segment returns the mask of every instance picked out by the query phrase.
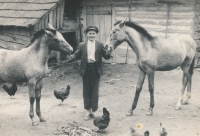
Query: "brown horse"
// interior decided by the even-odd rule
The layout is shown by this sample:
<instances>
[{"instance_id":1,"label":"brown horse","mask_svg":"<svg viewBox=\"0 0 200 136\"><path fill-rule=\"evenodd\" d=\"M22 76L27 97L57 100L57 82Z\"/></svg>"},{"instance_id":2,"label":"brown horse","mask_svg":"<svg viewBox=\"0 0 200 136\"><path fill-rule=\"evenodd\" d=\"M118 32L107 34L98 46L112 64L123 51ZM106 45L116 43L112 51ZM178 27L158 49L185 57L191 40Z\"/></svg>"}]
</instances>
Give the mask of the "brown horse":
<instances>
[{"instance_id":1,"label":"brown horse","mask_svg":"<svg viewBox=\"0 0 200 136\"><path fill-rule=\"evenodd\" d=\"M193 70L194 65L194 61L196 46L195 41L188 35L177 35L167 39L163 39L156 37L154 37L150 34L142 27L132 22L127 22L126 20L115 23L115 26L107 40L105 47L109 50L113 50L124 41L127 42L134 52L135 52L137 60L137 65L139 68L139 76L137 84L136 89L135 97L131 108L127 114L129 116L133 114L133 110L136 108L138 100L146 75L148 76L148 83L150 95L150 107L146 115L152 115L154 106L154 75L155 71L167 71L172 70L180 66L183 72L182 87L181 94L176 107L176 111L181 109L181 103L186 104L191 96L191 86ZM187 95L183 102L184 92L187 85Z\"/></svg>"},{"instance_id":2,"label":"brown horse","mask_svg":"<svg viewBox=\"0 0 200 136\"><path fill-rule=\"evenodd\" d=\"M38 124L34 119L34 114L33 110L34 104L35 98L36 100L36 113L38 116L40 120L40 122L44 122L46 120L42 117L40 109L41 90L43 86L43 78L48 70L47 61L51 50L55 50L60 51L64 53L70 53L74 50L73 49L65 40L61 34L57 31L56 31L49 23L48 28L40 30L34 34L30 45L20 50L16 51L12 50L0 49L0 84L3 83L13 83L28 82L29 93L30 105L30 110L29 115L32 121L32 125L38 125Z\"/></svg>"}]
</instances>

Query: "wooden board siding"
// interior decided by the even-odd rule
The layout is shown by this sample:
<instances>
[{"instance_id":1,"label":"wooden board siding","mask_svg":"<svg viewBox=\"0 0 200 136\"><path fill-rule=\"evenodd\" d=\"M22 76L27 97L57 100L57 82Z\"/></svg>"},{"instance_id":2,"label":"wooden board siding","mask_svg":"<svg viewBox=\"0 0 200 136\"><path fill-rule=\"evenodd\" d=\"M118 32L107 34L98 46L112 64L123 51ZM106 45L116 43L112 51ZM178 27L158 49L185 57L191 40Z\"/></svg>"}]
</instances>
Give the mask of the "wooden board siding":
<instances>
[{"instance_id":1,"label":"wooden board siding","mask_svg":"<svg viewBox=\"0 0 200 136\"><path fill-rule=\"evenodd\" d=\"M2 27L0 31L0 48L10 49L14 50L18 49L17 50L22 48L28 45L29 43L30 45L30 40L31 36L30 31L28 28L18 27Z\"/></svg>"},{"instance_id":2,"label":"wooden board siding","mask_svg":"<svg viewBox=\"0 0 200 136\"><path fill-rule=\"evenodd\" d=\"M166 33L166 29L167 19L166 21L167 15L167 8L166 4L131 4L130 7L126 6L118 6L118 4L115 8L116 16L116 21L122 20L128 17L132 21L138 24L146 29L153 35L158 35L161 37L165 38Z\"/></svg>"},{"instance_id":3,"label":"wooden board siding","mask_svg":"<svg viewBox=\"0 0 200 136\"><path fill-rule=\"evenodd\" d=\"M64 6L65 0L60 0L60 3L51 10L49 12L46 16L44 16L40 19L41 20L37 22L34 27L34 31L38 31L42 29L47 28L45 27L49 24L48 23L52 24L52 26L56 29L61 29L63 24L63 18Z\"/></svg>"},{"instance_id":4,"label":"wooden board siding","mask_svg":"<svg viewBox=\"0 0 200 136\"><path fill-rule=\"evenodd\" d=\"M192 4L181 4L177 5L169 4L169 16L167 32L167 37L169 37L175 34L186 34L193 35L193 26L195 14L195 6Z\"/></svg>"},{"instance_id":5,"label":"wooden board siding","mask_svg":"<svg viewBox=\"0 0 200 136\"><path fill-rule=\"evenodd\" d=\"M109 14L106 10L99 12L94 13L94 9L98 10L99 6L103 9L104 6L108 6L108 3L111 7L111 20L108 19L107 24L114 24L114 22L128 18L143 27L151 34L158 37L167 38L173 35L178 34L188 34L196 38L196 43L200 45L200 4L195 4L199 1L191 0L155 0L143 1L134 0L130 1L126 0L125 1L117 0L83 0L83 6L86 10L86 17L82 17L87 20L88 24L84 24L83 20L83 26L90 24L92 24L99 19L101 19L101 23L100 28L102 24L102 19L101 14ZM133 62L131 58L135 58L135 55L129 52L132 52L129 47L127 51L127 44L123 42L123 45L120 45L113 54L114 58L113 57L112 62L125 63L125 59L128 63ZM104 42L100 37L106 33L109 33L109 31L99 29L101 30L98 38ZM198 12L198 19L196 19L196 24L195 21L196 15ZM194 32L194 29L198 31L199 32Z\"/></svg>"}]
</instances>

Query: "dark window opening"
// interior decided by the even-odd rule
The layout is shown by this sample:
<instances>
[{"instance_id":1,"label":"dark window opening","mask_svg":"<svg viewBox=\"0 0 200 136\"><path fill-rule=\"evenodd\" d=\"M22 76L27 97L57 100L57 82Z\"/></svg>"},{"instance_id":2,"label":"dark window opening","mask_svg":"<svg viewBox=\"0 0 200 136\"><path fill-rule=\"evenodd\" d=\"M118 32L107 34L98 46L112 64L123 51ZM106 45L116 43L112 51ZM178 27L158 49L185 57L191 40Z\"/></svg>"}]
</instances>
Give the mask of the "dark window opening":
<instances>
[{"instance_id":1,"label":"dark window opening","mask_svg":"<svg viewBox=\"0 0 200 136\"><path fill-rule=\"evenodd\" d=\"M77 11L80 4L81 0L66 0L65 2L64 15L64 19L75 20L77 20Z\"/></svg>"}]
</instances>

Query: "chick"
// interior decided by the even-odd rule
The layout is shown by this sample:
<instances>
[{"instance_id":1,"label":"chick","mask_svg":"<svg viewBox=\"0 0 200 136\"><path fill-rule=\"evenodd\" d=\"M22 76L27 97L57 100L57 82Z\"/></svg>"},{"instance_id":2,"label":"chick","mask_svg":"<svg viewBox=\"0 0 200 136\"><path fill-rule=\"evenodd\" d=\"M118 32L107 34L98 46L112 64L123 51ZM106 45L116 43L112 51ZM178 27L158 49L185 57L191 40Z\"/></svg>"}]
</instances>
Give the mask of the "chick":
<instances>
[{"instance_id":1,"label":"chick","mask_svg":"<svg viewBox=\"0 0 200 136\"><path fill-rule=\"evenodd\" d=\"M149 136L150 134L150 132L148 130L144 132L144 136Z\"/></svg>"},{"instance_id":2,"label":"chick","mask_svg":"<svg viewBox=\"0 0 200 136\"><path fill-rule=\"evenodd\" d=\"M162 123L160 123L160 132L159 130L160 136L167 136L167 134L166 130L162 125Z\"/></svg>"},{"instance_id":3,"label":"chick","mask_svg":"<svg viewBox=\"0 0 200 136\"><path fill-rule=\"evenodd\" d=\"M17 90L17 85L16 84L12 84L12 86L8 87L8 86L4 84L3 87L3 88L10 96L12 100L12 95L14 97L15 94Z\"/></svg>"},{"instance_id":4,"label":"chick","mask_svg":"<svg viewBox=\"0 0 200 136\"><path fill-rule=\"evenodd\" d=\"M150 132L148 130L144 132L144 135L138 134L135 129L131 127L130 129L131 131L131 136L149 136L150 134Z\"/></svg>"},{"instance_id":5,"label":"chick","mask_svg":"<svg viewBox=\"0 0 200 136\"><path fill-rule=\"evenodd\" d=\"M61 100L60 106L62 104L65 99L69 96L70 92L70 87L68 84L67 87L65 90L66 91L63 91L59 90L61 91L54 90L54 95L56 98Z\"/></svg>"},{"instance_id":6,"label":"chick","mask_svg":"<svg viewBox=\"0 0 200 136\"><path fill-rule=\"evenodd\" d=\"M108 110L104 107L103 110L103 116L96 116L93 122L95 126L99 128L98 132L99 131L102 131L108 127L109 126L110 118L110 114Z\"/></svg>"}]
</instances>

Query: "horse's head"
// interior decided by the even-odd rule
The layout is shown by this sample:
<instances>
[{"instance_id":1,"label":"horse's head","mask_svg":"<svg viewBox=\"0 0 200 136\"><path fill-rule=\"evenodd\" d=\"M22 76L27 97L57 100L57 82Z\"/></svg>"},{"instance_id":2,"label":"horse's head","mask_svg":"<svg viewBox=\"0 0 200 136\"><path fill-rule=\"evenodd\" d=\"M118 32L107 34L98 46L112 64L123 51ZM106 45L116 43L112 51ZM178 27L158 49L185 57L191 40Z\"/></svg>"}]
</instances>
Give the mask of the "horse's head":
<instances>
[{"instance_id":1,"label":"horse's head","mask_svg":"<svg viewBox=\"0 0 200 136\"><path fill-rule=\"evenodd\" d=\"M123 28L124 28L125 22L126 24L126 18L125 20L117 22L113 25L116 26L112 29L110 35L107 40L105 46L105 48L111 51L113 50L119 45L126 40L127 36Z\"/></svg>"},{"instance_id":2,"label":"horse's head","mask_svg":"<svg viewBox=\"0 0 200 136\"><path fill-rule=\"evenodd\" d=\"M45 33L50 37L49 40L49 46L51 49L60 51L66 53L72 53L73 49L69 43L65 40L61 33L56 30L49 24L48 23L48 27L45 29Z\"/></svg>"}]
</instances>

